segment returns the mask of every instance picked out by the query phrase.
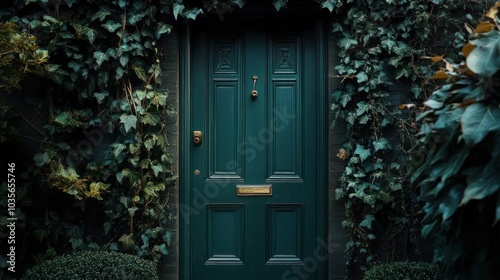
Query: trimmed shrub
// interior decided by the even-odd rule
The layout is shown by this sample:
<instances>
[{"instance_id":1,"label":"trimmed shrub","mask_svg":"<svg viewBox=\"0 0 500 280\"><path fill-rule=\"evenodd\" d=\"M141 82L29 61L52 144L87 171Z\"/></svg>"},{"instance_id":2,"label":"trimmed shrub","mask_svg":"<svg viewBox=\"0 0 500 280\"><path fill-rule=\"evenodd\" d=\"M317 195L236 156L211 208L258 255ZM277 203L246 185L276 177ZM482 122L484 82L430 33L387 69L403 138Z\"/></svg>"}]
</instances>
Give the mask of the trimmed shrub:
<instances>
[{"instance_id":1,"label":"trimmed shrub","mask_svg":"<svg viewBox=\"0 0 500 280\"><path fill-rule=\"evenodd\" d=\"M399 262L386 263L377 265L367 270L363 277L363 280L435 280L439 279L439 272L438 268L434 265L425 262L405 261L397 261Z\"/></svg>"},{"instance_id":2,"label":"trimmed shrub","mask_svg":"<svg viewBox=\"0 0 500 280\"><path fill-rule=\"evenodd\" d=\"M155 263L138 257L133 255L111 251L112 252L102 251L87 251L69 255L65 255L57 257L51 260L48 260L27 270L21 280L88 280L92 279L107 280L133 280L142 279L155 280L159 279Z\"/></svg>"}]
</instances>

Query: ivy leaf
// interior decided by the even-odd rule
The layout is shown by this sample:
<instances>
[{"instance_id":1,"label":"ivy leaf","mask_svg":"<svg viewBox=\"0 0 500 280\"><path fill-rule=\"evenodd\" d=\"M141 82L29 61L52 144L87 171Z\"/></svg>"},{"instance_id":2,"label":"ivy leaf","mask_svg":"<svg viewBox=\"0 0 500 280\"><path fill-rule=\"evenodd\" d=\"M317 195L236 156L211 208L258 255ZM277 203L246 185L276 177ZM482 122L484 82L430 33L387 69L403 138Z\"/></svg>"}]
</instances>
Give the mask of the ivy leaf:
<instances>
[{"instance_id":1,"label":"ivy leaf","mask_svg":"<svg viewBox=\"0 0 500 280\"><path fill-rule=\"evenodd\" d=\"M201 9L192 9L187 12L183 14L186 18L190 19L195 20L198 15L203 13L203 10Z\"/></svg>"},{"instance_id":2,"label":"ivy leaf","mask_svg":"<svg viewBox=\"0 0 500 280\"><path fill-rule=\"evenodd\" d=\"M129 57L125 55L121 55L119 60L121 65L124 67L128 64L129 60Z\"/></svg>"},{"instance_id":3,"label":"ivy leaf","mask_svg":"<svg viewBox=\"0 0 500 280\"><path fill-rule=\"evenodd\" d=\"M111 15L111 11L109 9L106 5L102 5L96 13L92 16L91 21L95 21L97 19L102 22L108 15Z\"/></svg>"},{"instance_id":4,"label":"ivy leaf","mask_svg":"<svg viewBox=\"0 0 500 280\"><path fill-rule=\"evenodd\" d=\"M81 65L80 63L74 61L70 61L68 64L68 67L74 69L72 70L76 73L78 73L79 69L80 69Z\"/></svg>"},{"instance_id":5,"label":"ivy leaf","mask_svg":"<svg viewBox=\"0 0 500 280\"><path fill-rule=\"evenodd\" d=\"M366 114L364 115L359 119L359 123L362 124L367 124L370 119L371 121L371 116Z\"/></svg>"},{"instance_id":6,"label":"ivy leaf","mask_svg":"<svg viewBox=\"0 0 500 280\"><path fill-rule=\"evenodd\" d=\"M94 30L90 29L88 29L86 33L88 41L89 41L91 45L93 45L96 37L96 32Z\"/></svg>"},{"instance_id":7,"label":"ivy leaf","mask_svg":"<svg viewBox=\"0 0 500 280\"><path fill-rule=\"evenodd\" d=\"M151 138L145 139L143 143L145 148L149 151L154 147L154 145L155 141Z\"/></svg>"},{"instance_id":8,"label":"ivy leaf","mask_svg":"<svg viewBox=\"0 0 500 280\"><path fill-rule=\"evenodd\" d=\"M141 101L146 97L146 91L144 90L138 89L140 90L136 90L135 93L138 99Z\"/></svg>"},{"instance_id":9,"label":"ivy leaf","mask_svg":"<svg viewBox=\"0 0 500 280\"><path fill-rule=\"evenodd\" d=\"M243 8L244 4L245 4L245 0L231 0L231 2L237 4L239 8Z\"/></svg>"},{"instance_id":10,"label":"ivy leaf","mask_svg":"<svg viewBox=\"0 0 500 280\"><path fill-rule=\"evenodd\" d=\"M131 68L133 69L138 78L145 82L147 82L147 77L144 68L138 65L134 64Z\"/></svg>"},{"instance_id":11,"label":"ivy leaf","mask_svg":"<svg viewBox=\"0 0 500 280\"><path fill-rule=\"evenodd\" d=\"M99 51L95 51L93 54L93 56L96 60L97 65L100 66L103 62L108 60L109 59L108 55L107 55L103 52Z\"/></svg>"},{"instance_id":12,"label":"ivy leaf","mask_svg":"<svg viewBox=\"0 0 500 280\"><path fill-rule=\"evenodd\" d=\"M160 106L165 106L167 102L167 98L166 95L162 94L158 94L154 96L154 97L151 101L151 103L157 107Z\"/></svg>"},{"instance_id":13,"label":"ivy leaf","mask_svg":"<svg viewBox=\"0 0 500 280\"><path fill-rule=\"evenodd\" d=\"M114 22L110 20L107 21L107 22L101 25L104 28L109 32L112 33L120 27L122 26L122 24L117 22Z\"/></svg>"},{"instance_id":14,"label":"ivy leaf","mask_svg":"<svg viewBox=\"0 0 500 280\"><path fill-rule=\"evenodd\" d=\"M348 38L342 38L339 42L339 46L345 49L349 49L353 46L355 46L359 43L356 40Z\"/></svg>"},{"instance_id":15,"label":"ivy leaf","mask_svg":"<svg viewBox=\"0 0 500 280\"><path fill-rule=\"evenodd\" d=\"M390 51L391 50L398 44L396 42L392 40L386 39L387 40L382 40L381 45L384 49L385 48Z\"/></svg>"},{"instance_id":16,"label":"ivy leaf","mask_svg":"<svg viewBox=\"0 0 500 280\"><path fill-rule=\"evenodd\" d=\"M167 243L168 246L170 246L172 240L173 234L171 231L166 231L165 235L163 237L163 241Z\"/></svg>"},{"instance_id":17,"label":"ivy leaf","mask_svg":"<svg viewBox=\"0 0 500 280\"><path fill-rule=\"evenodd\" d=\"M369 214L370 215L366 215L364 220L360 223L360 226L365 227L369 229L371 229L372 223L375 219L375 217L373 215Z\"/></svg>"},{"instance_id":18,"label":"ivy leaf","mask_svg":"<svg viewBox=\"0 0 500 280\"><path fill-rule=\"evenodd\" d=\"M121 204L125 206L126 207L128 207L129 199L128 197L124 196L120 196L119 200Z\"/></svg>"},{"instance_id":19,"label":"ivy leaf","mask_svg":"<svg viewBox=\"0 0 500 280\"><path fill-rule=\"evenodd\" d=\"M109 93L105 91L101 91L103 92L96 92L94 93L94 97L95 97L98 103L98 104L102 104L105 99L105 98L109 96Z\"/></svg>"},{"instance_id":20,"label":"ivy leaf","mask_svg":"<svg viewBox=\"0 0 500 280\"><path fill-rule=\"evenodd\" d=\"M153 126L160 122L161 118L159 114L155 113L146 113L143 117L143 122L144 124L148 124Z\"/></svg>"},{"instance_id":21,"label":"ivy leaf","mask_svg":"<svg viewBox=\"0 0 500 280\"><path fill-rule=\"evenodd\" d=\"M329 12L332 12L337 2L336 0L323 0L321 4L321 8L325 8L329 10Z\"/></svg>"},{"instance_id":22,"label":"ivy leaf","mask_svg":"<svg viewBox=\"0 0 500 280\"><path fill-rule=\"evenodd\" d=\"M70 239L71 246L72 244L72 249L75 250L80 247L83 243L83 239L82 238L78 238L72 237Z\"/></svg>"},{"instance_id":23,"label":"ivy leaf","mask_svg":"<svg viewBox=\"0 0 500 280\"><path fill-rule=\"evenodd\" d=\"M71 117L69 113L67 112L63 112L61 113L55 117L54 121L59 124L63 126L68 126L70 123L70 119Z\"/></svg>"},{"instance_id":24,"label":"ivy leaf","mask_svg":"<svg viewBox=\"0 0 500 280\"><path fill-rule=\"evenodd\" d=\"M364 101L361 101L357 103L356 115L359 116L360 116L369 111L371 107L371 105Z\"/></svg>"},{"instance_id":25,"label":"ivy leaf","mask_svg":"<svg viewBox=\"0 0 500 280\"><path fill-rule=\"evenodd\" d=\"M158 246L160 252L164 255L168 255L168 249L167 251L166 245L167 244L163 243L162 244Z\"/></svg>"},{"instance_id":26,"label":"ivy leaf","mask_svg":"<svg viewBox=\"0 0 500 280\"><path fill-rule=\"evenodd\" d=\"M125 250L132 250L134 247L135 243L133 239L133 233L129 234L124 234L120 237L119 242L122 242L123 246Z\"/></svg>"},{"instance_id":27,"label":"ivy leaf","mask_svg":"<svg viewBox=\"0 0 500 280\"><path fill-rule=\"evenodd\" d=\"M143 170L144 169L148 168L151 162L152 161L148 158L146 158L142 160L140 164L140 166ZM147 139L150 140L152 139Z\"/></svg>"},{"instance_id":28,"label":"ivy leaf","mask_svg":"<svg viewBox=\"0 0 500 280\"><path fill-rule=\"evenodd\" d=\"M128 22L132 25L134 25L142 19L145 15L145 13L140 13L136 14L132 14L132 15L128 17Z\"/></svg>"},{"instance_id":29,"label":"ivy leaf","mask_svg":"<svg viewBox=\"0 0 500 280\"><path fill-rule=\"evenodd\" d=\"M500 110L497 106L489 105L488 106L482 103L476 103L468 106L467 107L461 117L461 124L463 136L465 141L468 146L473 146L479 143L485 138L487 134L493 131L500 131Z\"/></svg>"},{"instance_id":30,"label":"ivy leaf","mask_svg":"<svg viewBox=\"0 0 500 280\"><path fill-rule=\"evenodd\" d=\"M354 154L359 156L361 160L362 161L363 161L368 158L371 154L370 150L365 148L363 145L360 145L358 144L355 149Z\"/></svg>"},{"instance_id":31,"label":"ivy leaf","mask_svg":"<svg viewBox=\"0 0 500 280\"><path fill-rule=\"evenodd\" d=\"M113 156L114 154L115 158L118 158L122 152L122 151L126 149L126 146L124 144L120 143L115 143L110 145L113 149Z\"/></svg>"},{"instance_id":32,"label":"ivy leaf","mask_svg":"<svg viewBox=\"0 0 500 280\"><path fill-rule=\"evenodd\" d=\"M390 149L391 147L387 139L385 138L381 138L379 139L372 142L372 143L374 147L375 151L382 150Z\"/></svg>"},{"instance_id":33,"label":"ivy leaf","mask_svg":"<svg viewBox=\"0 0 500 280\"><path fill-rule=\"evenodd\" d=\"M172 26L168 24L166 24L162 22L160 22L157 27L155 31L155 35L156 39L160 39L161 35L166 33L167 34L171 32Z\"/></svg>"},{"instance_id":34,"label":"ivy leaf","mask_svg":"<svg viewBox=\"0 0 500 280\"><path fill-rule=\"evenodd\" d=\"M149 245L149 239L146 234L142 234L141 237L142 240L144 245Z\"/></svg>"},{"instance_id":35,"label":"ivy leaf","mask_svg":"<svg viewBox=\"0 0 500 280\"><path fill-rule=\"evenodd\" d=\"M357 81L361 83L367 81L368 81L368 77L366 73L365 72L361 72L356 75Z\"/></svg>"},{"instance_id":36,"label":"ivy leaf","mask_svg":"<svg viewBox=\"0 0 500 280\"><path fill-rule=\"evenodd\" d=\"M130 217L132 217L136 214L134 213L140 208L133 206L135 207L132 207L128 208L128 210Z\"/></svg>"},{"instance_id":37,"label":"ivy leaf","mask_svg":"<svg viewBox=\"0 0 500 280\"><path fill-rule=\"evenodd\" d=\"M273 4L276 10L279 11L280 11L281 8L285 7L288 1L289 0L273 0Z\"/></svg>"},{"instance_id":38,"label":"ivy leaf","mask_svg":"<svg viewBox=\"0 0 500 280\"><path fill-rule=\"evenodd\" d=\"M134 115L130 115L122 114L120 117L120 123L123 123L124 125L126 133L127 132L132 128L136 129L137 117Z\"/></svg>"},{"instance_id":39,"label":"ivy leaf","mask_svg":"<svg viewBox=\"0 0 500 280\"><path fill-rule=\"evenodd\" d=\"M174 2L176 3L173 3L173 10L174 18L177 20L179 14L181 14L185 7L184 5L178 2Z\"/></svg>"},{"instance_id":40,"label":"ivy leaf","mask_svg":"<svg viewBox=\"0 0 500 280\"><path fill-rule=\"evenodd\" d=\"M157 178L158 176L158 174L163 171L162 165L158 164L159 165L152 165L152 168L154 173Z\"/></svg>"},{"instance_id":41,"label":"ivy leaf","mask_svg":"<svg viewBox=\"0 0 500 280\"><path fill-rule=\"evenodd\" d=\"M332 101L336 104L340 103L344 108L346 107L349 101L351 101L352 95L350 92L338 89L337 89L333 91L332 96Z\"/></svg>"},{"instance_id":42,"label":"ivy leaf","mask_svg":"<svg viewBox=\"0 0 500 280\"><path fill-rule=\"evenodd\" d=\"M120 8L125 9L123 8L127 7L128 1L126 0L119 0L119 1L118 3Z\"/></svg>"},{"instance_id":43,"label":"ivy leaf","mask_svg":"<svg viewBox=\"0 0 500 280\"><path fill-rule=\"evenodd\" d=\"M35 165L39 167L44 165L50 162L50 158L46 151L42 154L43 153L37 153L34 157Z\"/></svg>"}]
</instances>

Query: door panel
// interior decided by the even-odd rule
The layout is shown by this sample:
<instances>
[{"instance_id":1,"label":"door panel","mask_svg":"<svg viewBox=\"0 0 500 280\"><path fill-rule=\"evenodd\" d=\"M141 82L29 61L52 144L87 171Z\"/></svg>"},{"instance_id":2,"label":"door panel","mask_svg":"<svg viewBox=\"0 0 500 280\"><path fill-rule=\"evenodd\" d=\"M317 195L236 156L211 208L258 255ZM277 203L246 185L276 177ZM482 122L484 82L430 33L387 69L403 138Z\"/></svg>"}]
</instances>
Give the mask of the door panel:
<instances>
[{"instance_id":1,"label":"door panel","mask_svg":"<svg viewBox=\"0 0 500 280\"><path fill-rule=\"evenodd\" d=\"M318 142L318 98L317 43L313 20L302 22L290 21L283 25L262 22L258 24L245 22L197 25L192 28L191 43L189 126L193 131L202 131L203 137L201 145L190 144L188 205L190 209L188 223L189 278L194 280L205 279L229 280L280 279L289 274L292 266L303 266L306 259L313 257L317 244L319 219L322 215L318 213ZM307 270L308 279L319 279L316 268ZM252 89L258 92L257 98L252 98Z\"/></svg>"}]
</instances>

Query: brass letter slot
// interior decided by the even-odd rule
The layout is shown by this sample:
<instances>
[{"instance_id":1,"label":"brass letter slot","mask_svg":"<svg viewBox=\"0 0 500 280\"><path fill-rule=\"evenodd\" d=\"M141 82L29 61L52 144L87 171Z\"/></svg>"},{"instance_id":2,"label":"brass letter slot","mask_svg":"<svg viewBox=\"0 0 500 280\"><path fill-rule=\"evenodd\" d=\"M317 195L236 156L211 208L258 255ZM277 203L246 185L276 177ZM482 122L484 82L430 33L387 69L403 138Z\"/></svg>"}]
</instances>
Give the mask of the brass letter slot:
<instances>
[{"instance_id":1,"label":"brass letter slot","mask_svg":"<svg viewBox=\"0 0 500 280\"><path fill-rule=\"evenodd\" d=\"M272 185L236 185L236 195L239 196L271 196L272 194Z\"/></svg>"}]
</instances>

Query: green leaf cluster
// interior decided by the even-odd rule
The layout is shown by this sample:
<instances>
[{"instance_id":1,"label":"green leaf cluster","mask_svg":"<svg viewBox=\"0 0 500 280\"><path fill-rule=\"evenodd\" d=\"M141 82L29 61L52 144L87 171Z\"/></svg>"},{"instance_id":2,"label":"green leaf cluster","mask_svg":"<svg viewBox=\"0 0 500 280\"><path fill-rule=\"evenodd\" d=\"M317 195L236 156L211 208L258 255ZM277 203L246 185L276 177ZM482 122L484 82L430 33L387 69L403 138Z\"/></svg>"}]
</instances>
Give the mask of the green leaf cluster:
<instances>
[{"instance_id":1,"label":"green leaf cluster","mask_svg":"<svg viewBox=\"0 0 500 280\"><path fill-rule=\"evenodd\" d=\"M498 239L500 235L500 152L500 123L499 74L500 64L498 60L500 33L497 26L499 2L488 11L488 18L474 28L467 25L469 41L463 50L465 57L463 62L456 64L442 60L446 64L443 84L425 100L426 110L419 115L422 128L418 135L418 145L415 146L413 154L421 160L415 161L415 166L412 176L412 182L420 188L426 199L423 235L437 239L436 262L442 263L453 279L495 279L500 277L498 250L500 246Z\"/></svg>"},{"instance_id":2,"label":"green leaf cluster","mask_svg":"<svg viewBox=\"0 0 500 280\"><path fill-rule=\"evenodd\" d=\"M346 16L336 17L331 28L337 43L335 50L339 61L330 77L340 84L331 94L332 129L342 126L346 128L346 139L336 156L346 164L336 191L336 198L345 201L346 219L343 224L349 239L346 249L347 266L349 271L372 266L379 262L407 259L408 254L419 254L421 241L421 225L423 201L417 189L410 184L410 151L419 139L415 136L421 127L416 118L422 109L417 104L422 103L435 87L435 80L430 78L435 71L425 58L464 46L466 40L452 36L463 23L460 19L465 18L470 21L474 16L480 17L485 5L469 1L386 1L364 0L360 1L338 1L335 5L336 13ZM380 258L381 247L390 248L385 260ZM395 245L401 239L407 240L402 247ZM435 53L428 53L432 46Z\"/></svg>"},{"instance_id":3,"label":"green leaf cluster","mask_svg":"<svg viewBox=\"0 0 500 280\"><path fill-rule=\"evenodd\" d=\"M157 260L167 253L172 237L167 228L173 218L168 206L171 188L177 181L172 171L172 157L165 122L176 114L168 92L163 86L162 68L167 57L160 45L171 30L172 4L168 1L117 1L98 2L92 1L65 1L54 3L46 1L14 1L0 16L7 28L3 29L10 37L2 42L2 46L24 48L24 57L17 49L10 52L11 56L2 57L2 72L8 66L21 65L34 71L32 64L37 63L46 72L29 81L37 91L32 97L41 116L47 120L43 128L38 130L40 147L33 159L33 166L29 167L31 185L39 187L30 195L37 196L27 208L26 219L34 235L27 235L25 242L27 251L19 256L19 262L26 266L58 254L99 248L131 253L146 259ZM40 52L40 60L34 60Z\"/></svg>"},{"instance_id":4,"label":"green leaf cluster","mask_svg":"<svg viewBox=\"0 0 500 280\"><path fill-rule=\"evenodd\" d=\"M21 31L19 25L14 22L0 22L0 90L4 90L9 92L19 88L22 80L29 76L43 76L48 74L51 70L48 60L48 51L40 48L36 37L27 31Z\"/></svg>"}]
</instances>

